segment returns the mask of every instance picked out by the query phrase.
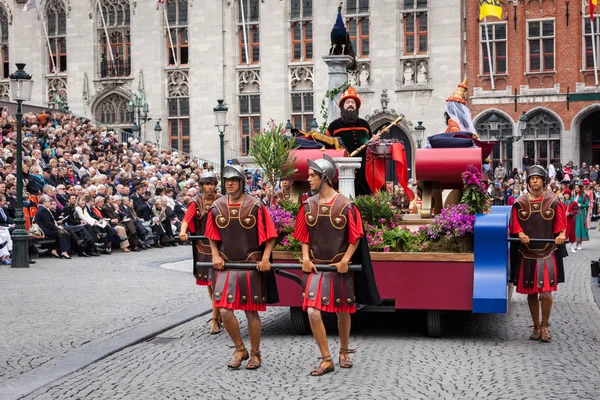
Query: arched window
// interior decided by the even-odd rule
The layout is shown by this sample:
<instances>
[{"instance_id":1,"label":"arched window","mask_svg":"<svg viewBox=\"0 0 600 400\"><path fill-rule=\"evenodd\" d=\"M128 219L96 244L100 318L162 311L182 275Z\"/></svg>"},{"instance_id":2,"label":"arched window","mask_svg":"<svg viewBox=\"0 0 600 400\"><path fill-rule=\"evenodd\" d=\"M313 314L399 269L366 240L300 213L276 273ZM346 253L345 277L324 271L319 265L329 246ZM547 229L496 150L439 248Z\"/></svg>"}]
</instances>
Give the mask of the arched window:
<instances>
[{"instance_id":1,"label":"arched window","mask_svg":"<svg viewBox=\"0 0 600 400\"><path fill-rule=\"evenodd\" d=\"M527 126L523 133L524 147L524 167L527 165L539 164L546 167L550 163L560 163L560 144L561 130L559 121L551 114L543 110L537 110L527 116L528 120Z\"/></svg>"},{"instance_id":2,"label":"arched window","mask_svg":"<svg viewBox=\"0 0 600 400\"><path fill-rule=\"evenodd\" d=\"M130 124L130 116L127 110L128 99L116 93L108 96L100 102L96 108L95 119L102 124L111 125L126 125Z\"/></svg>"},{"instance_id":3,"label":"arched window","mask_svg":"<svg viewBox=\"0 0 600 400\"><path fill-rule=\"evenodd\" d=\"M50 0L46 6L46 15L48 38L50 47L48 57L48 71L51 73L64 72L67 70L66 17L66 13L64 4L62 0Z\"/></svg>"},{"instance_id":4,"label":"arched window","mask_svg":"<svg viewBox=\"0 0 600 400\"><path fill-rule=\"evenodd\" d=\"M130 30L130 8L128 0L100 0L100 6L97 11L98 27L98 35L100 39L100 74L102 78L125 77L131 75L131 53Z\"/></svg>"},{"instance_id":5,"label":"arched window","mask_svg":"<svg viewBox=\"0 0 600 400\"><path fill-rule=\"evenodd\" d=\"M1 5L0 7L0 46L2 61L2 74L1 79L8 79L10 74L9 69L10 69L9 58L9 43L8 45L9 36L8 19L6 11Z\"/></svg>"},{"instance_id":6,"label":"arched window","mask_svg":"<svg viewBox=\"0 0 600 400\"><path fill-rule=\"evenodd\" d=\"M498 113L491 112L479 119L476 126L476 130L482 141L495 141L496 143L491 154L491 158L493 162L494 167L498 165L502 159L507 172L508 171L512 170L513 161L512 146L514 139L508 139L513 137L513 124L509 119ZM498 127L496 130L492 130L490 119L494 114L498 119Z\"/></svg>"}]
</instances>

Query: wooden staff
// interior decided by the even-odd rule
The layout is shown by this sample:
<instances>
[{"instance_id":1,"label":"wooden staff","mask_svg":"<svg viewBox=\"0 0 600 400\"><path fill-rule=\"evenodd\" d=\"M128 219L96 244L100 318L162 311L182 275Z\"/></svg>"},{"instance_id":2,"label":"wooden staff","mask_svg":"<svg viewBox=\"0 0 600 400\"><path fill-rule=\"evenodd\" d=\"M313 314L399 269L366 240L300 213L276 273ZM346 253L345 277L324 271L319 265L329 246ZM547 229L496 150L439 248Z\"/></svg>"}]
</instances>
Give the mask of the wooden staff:
<instances>
[{"instance_id":1,"label":"wooden staff","mask_svg":"<svg viewBox=\"0 0 600 400\"><path fill-rule=\"evenodd\" d=\"M390 129L394 126L398 126L398 123L402 121L403 117L401 116L396 119L396 120L392 122L388 125L383 128L366 143L360 147L358 148L350 154L350 158L355 156L366 148L369 142L376 140L379 140L380 136L385 133L388 133Z\"/></svg>"}]
</instances>

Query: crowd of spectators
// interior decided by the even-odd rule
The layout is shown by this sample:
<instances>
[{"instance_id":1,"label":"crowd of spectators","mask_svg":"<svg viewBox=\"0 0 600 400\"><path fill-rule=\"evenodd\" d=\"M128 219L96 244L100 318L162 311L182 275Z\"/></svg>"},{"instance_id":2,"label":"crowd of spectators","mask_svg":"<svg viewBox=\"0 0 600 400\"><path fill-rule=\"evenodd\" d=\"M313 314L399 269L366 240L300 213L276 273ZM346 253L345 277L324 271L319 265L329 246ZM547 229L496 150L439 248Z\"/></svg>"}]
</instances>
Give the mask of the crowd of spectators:
<instances>
[{"instance_id":1,"label":"crowd of spectators","mask_svg":"<svg viewBox=\"0 0 600 400\"><path fill-rule=\"evenodd\" d=\"M169 149L161 149L152 143L144 143L130 136L125 141L115 132L106 127L95 126L88 120L70 114L46 112L37 114L29 113L23 116L23 164L24 206L30 237L30 255L47 250L53 257L69 259L74 254L84 257L111 254L114 248L126 252L181 245L177 233L188 204L200 188L198 179L204 169L214 170L209 163ZM0 145L0 247L0 264L11 264L11 247L10 234L14 229L16 203L16 120L3 108L1 115L2 141ZM253 190L262 190L257 179ZM38 243L45 243L46 249Z\"/></svg>"}]
</instances>

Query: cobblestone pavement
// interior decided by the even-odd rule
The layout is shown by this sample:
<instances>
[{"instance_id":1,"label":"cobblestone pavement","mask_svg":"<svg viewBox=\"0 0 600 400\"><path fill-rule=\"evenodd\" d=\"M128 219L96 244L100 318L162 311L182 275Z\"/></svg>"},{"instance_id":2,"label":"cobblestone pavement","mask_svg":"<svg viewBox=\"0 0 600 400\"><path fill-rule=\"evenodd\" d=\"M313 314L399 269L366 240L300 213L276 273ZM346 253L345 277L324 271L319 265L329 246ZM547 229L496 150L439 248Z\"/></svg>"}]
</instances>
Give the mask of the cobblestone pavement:
<instances>
[{"instance_id":1,"label":"cobblestone pavement","mask_svg":"<svg viewBox=\"0 0 600 400\"><path fill-rule=\"evenodd\" d=\"M118 251L109 256L63 260L43 257L28 269L15 269L3 265L0 272L0 387L10 379L16 378L41 366L48 366L61 357L83 347L131 328L151 319L172 313L199 302L207 296L206 291L194 286L192 274L161 269L158 264L191 255L191 246L179 246L173 248L153 249L138 253L122 253Z\"/></svg>"},{"instance_id":2,"label":"cobblestone pavement","mask_svg":"<svg viewBox=\"0 0 600 400\"><path fill-rule=\"evenodd\" d=\"M263 316L263 367L257 371L228 371L225 364L232 357L226 333L214 336L207 333L204 318L197 319L159 335L173 340L160 344L149 341L128 348L31 394L25 399L229 399L233 398L274 399L481 399L598 399L600 313L590 290L589 260L600 257L600 232L593 231L583 250L566 259L567 282L561 285L555 298L551 329L554 339L550 344L528 341L530 320L525 296L514 294L509 315L474 315L466 312L447 315L445 337L432 340L423 334L424 319L422 313L413 312L358 314L353 320L351 345L359 350L353 357L356 366L351 370L340 370L320 378L307 377L308 372L317 365L317 349L311 336L299 336L292 333L287 309L269 309ZM339 344L335 331L335 320L327 322L332 353L335 360ZM246 327L244 316L239 314L243 333Z\"/></svg>"}]
</instances>

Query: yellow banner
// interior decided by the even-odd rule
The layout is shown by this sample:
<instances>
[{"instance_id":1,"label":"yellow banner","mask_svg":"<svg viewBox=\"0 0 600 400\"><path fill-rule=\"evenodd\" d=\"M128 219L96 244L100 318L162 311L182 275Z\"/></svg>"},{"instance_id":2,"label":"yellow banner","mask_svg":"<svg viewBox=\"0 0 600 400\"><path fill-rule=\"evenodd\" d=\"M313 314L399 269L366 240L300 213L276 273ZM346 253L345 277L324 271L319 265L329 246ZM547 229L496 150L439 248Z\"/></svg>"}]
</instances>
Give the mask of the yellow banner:
<instances>
[{"instance_id":1,"label":"yellow banner","mask_svg":"<svg viewBox=\"0 0 600 400\"><path fill-rule=\"evenodd\" d=\"M499 0L478 0L480 5L480 20L484 20L484 17L490 16L494 16L501 20L502 16L502 7Z\"/></svg>"}]
</instances>

